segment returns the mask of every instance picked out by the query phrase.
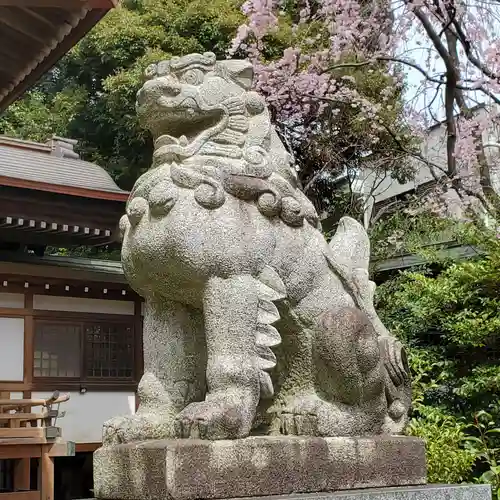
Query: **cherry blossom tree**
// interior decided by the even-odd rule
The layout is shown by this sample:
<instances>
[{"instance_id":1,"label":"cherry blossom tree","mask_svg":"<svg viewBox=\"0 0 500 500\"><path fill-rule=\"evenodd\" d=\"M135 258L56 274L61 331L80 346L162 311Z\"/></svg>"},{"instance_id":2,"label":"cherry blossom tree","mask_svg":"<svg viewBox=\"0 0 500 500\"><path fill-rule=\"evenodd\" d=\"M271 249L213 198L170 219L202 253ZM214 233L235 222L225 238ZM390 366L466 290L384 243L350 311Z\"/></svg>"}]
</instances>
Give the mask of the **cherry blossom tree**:
<instances>
[{"instance_id":1,"label":"cherry blossom tree","mask_svg":"<svg viewBox=\"0 0 500 500\"><path fill-rule=\"evenodd\" d=\"M498 138L483 140L494 124L500 123L500 2L493 0L396 0L389 3L384 0L246 0L242 9L248 21L239 28L231 53L242 51L253 60L257 70L255 84L266 96L279 129L296 156L304 191L312 197L342 172L352 173L352 179L363 175L363 170L378 170L382 178L389 174L399 180L410 177L414 168L428 168L438 188L428 200L445 208L449 192L459 199L463 209L478 208L492 215L496 214L499 204L494 182ZM444 161L434 162L424 155L420 146L430 125L443 121L445 148ZM289 43L280 58L272 59L266 54L266 40L279 36ZM408 71L421 79L410 94L406 86ZM290 32L283 33L283 27L292 24ZM487 110L486 114L477 112L479 108Z\"/></svg>"}]
</instances>

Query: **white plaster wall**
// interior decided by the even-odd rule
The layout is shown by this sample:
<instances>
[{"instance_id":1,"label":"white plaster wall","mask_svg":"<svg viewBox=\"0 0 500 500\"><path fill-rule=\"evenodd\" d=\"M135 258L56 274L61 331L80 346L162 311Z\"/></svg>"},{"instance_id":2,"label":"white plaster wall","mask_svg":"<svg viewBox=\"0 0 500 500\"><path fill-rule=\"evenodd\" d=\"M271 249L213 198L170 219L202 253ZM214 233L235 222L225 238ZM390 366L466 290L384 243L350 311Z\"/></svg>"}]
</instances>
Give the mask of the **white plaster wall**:
<instances>
[{"instance_id":1,"label":"white plaster wall","mask_svg":"<svg viewBox=\"0 0 500 500\"><path fill-rule=\"evenodd\" d=\"M401 184L397 181L387 174L374 172L366 172L363 184L365 195L374 197L376 203L411 190L415 188L415 182L412 180L404 184Z\"/></svg>"},{"instance_id":2,"label":"white plaster wall","mask_svg":"<svg viewBox=\"0 0 500 500\"><path fill-rule=\"evenodd\" d=\"M24 308L24 294L4 293L0 293L0 307L11 308Z\"/></svg>"},{"instance_id":3,"label":"white plaster wall","mask_svg":"<svg viewBox=\"0 0 500 500\"><path fill-rule=\"evenodd\" d=\"M60 404L60 410L66 412L65 416L57 421L56 425L62 427L62 435L65 440L72 441L76 443L91 443L102 442L102 426L105 421L115 416L124 415L130 415L135 413L135 396L133 392L88 392L83 394L76 392L70 392L70 401ZM48 398L52 394L48 392L34 392L32 398Z\"/></svg>"},{"instance_id":4,"label":"white plaster wall","mask_svg":"<svg viewBox=\"0 0 500 500\"><path fill-rule=\"evenodd\" d=\"M21 392L11 392L10 395L10 399L23 399L23 393Z\"/></svg>"},{"instance_id":5,"label":"white plaster wall","mask_svg":"<svg viewBox=\"0 0 500 500\"><path fill-rule=\"evenodd\" d=\"M402 184L387 174L372 172L366 172L364 182L364 190L366 195L372 195L375 199L375 203L385 200L414 189L423 184L434 180L431 170L420 160L413 160L416 169L415 178L406 183ZM421 153L423 157L428 159L432 163L446 168L446 153L445 128L441 127L431 130L421 146ZM438 170L437 175L441 174Z\"/></svg>"},{"instance_id":6,"label":"white plaster wall","mask_svg":"<svg viewBox=\"0 0 500 500\"><path fill-rule=\"evenodd\" d=\"M33 300L33 305L34 309L45 310L78 312L111 314L130 315L134 315L134 302L126 301L69 297L65 297L42 295L34 295Z\"/></svg>"},{"instance_id":7,"label":"white plaster wall","mask_svg":"<svg viewBox=\"0 0 500 500\"><path fill-rule=\"evenodd\" d=\"M0 381L23 381L24 340L24 318L9 318L5 317L0 319Z\"/></svg>"}]
</instances>

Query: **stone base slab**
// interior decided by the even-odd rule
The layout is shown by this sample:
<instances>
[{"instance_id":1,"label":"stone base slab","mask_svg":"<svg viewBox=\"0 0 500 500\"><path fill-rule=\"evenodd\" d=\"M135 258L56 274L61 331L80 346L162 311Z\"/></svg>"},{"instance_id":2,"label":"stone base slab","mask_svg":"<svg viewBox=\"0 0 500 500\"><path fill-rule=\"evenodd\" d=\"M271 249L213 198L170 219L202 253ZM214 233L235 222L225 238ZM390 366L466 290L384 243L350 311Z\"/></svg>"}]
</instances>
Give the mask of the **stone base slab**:
<instances>
[{"instance_id":1,"label":"stone base slab","mask_svg":"<svg viewBox=\"0 0 500 500\"><path fill-rule=\"evenodd\" d=\"M388 436L348 438L328 438L273 436L263 436L229 441L211 441L187 439L150 441L102 447L94 453L94 493L96 498L106 500L181 500L220 499L318 492L426 484L425 450L423 441L417 438Z\"/></svg>"},{"instance_id":2,"label":"stone base slab","mask_svg":"<svg viewBox=\"0 0 500 500\"><path fill-rule=\"evenodd\" d=\"M295 495L290 495L279 497L255 497L250 500L492 500L491 486L487 485L427 485L427 486L384 488L357 490L346 492L305 494Z\"/></svg>"}]
</instances>

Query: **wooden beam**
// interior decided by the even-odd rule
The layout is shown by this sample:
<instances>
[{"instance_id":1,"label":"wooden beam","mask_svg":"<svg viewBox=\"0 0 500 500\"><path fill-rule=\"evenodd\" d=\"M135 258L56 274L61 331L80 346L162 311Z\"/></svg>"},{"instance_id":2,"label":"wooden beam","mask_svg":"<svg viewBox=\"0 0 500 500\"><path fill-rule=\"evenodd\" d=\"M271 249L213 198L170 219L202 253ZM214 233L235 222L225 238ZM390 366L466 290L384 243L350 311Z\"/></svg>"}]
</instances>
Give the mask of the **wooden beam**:
<instances>
[{"instance_id":1,"label":"wooden beam","mask_svg":"<svg viewBox=\"0 0 500 500\"><path fill-rule=\"evenodd\" d=\"M25 406L33 407L34 406L47 406L49 405L67 401L70 397L64 396L53 401L50 399L44 400L46 399L4 399L0 400L0 404L5 410L9 410L19 408Z\"/></svg>"},{"instance_id":2,"label":"wooden beam","mask_svg":"<svg viewBox=\"0 0 500 500\"><path fill-rule=\"evenodd\" d=\"M2 187L0 194L0 206L2 210L2 216L23 217L40 221L55 222L61 224L75 225L109 229L118 225L118 221L125 211L125 206L121 201L103 200L97 203L91 198L74 197L66 194L54 194L49 191L19 189L15 187Z\"/></svg>"},{"instance_id":3,"label":"wooden beam","mask_svg":"<svg viewBox=\"0 0 500 500\"><path fill-rule=\"evenodd\" d=\"M0 307L0 317L24 317L27 313L27 311L23 308L6 308ZM0 281L0 292L6 292L5 287L1 287L2 283Z\"/></svg>"},{"instance_id":4,"label":"wooden beam","mask_svg":"<svg viewBox=\"0 0 500 500\"><path fill-rule=\"evenodd\" d=\"M72 234L71 232L53 231L20 231L21 226L10 226L4 225L0 227L1 238L3 241L21 243L27 245L34 245L60 247L79 245L84 245L95 246L98 244L108 244L113 243L112 238L101 235L99 238L90 238L88 234Z\"/></svg>"},{"instance_id":5,"label":"wooden beam","mask_svg":"<svg viewBox=\"0 0 500 500\"><path fill-rule=\"evenodd\" d=\"M18 98L44 74L86 34L106 13L110 9L102 8L90 10L80 19L76 21L73 28L70 33L63 38L56 46L47 52L40 53L37 57L27 61L28 69L28 73L24 78L20 75L16 77L16 81L0 89L0 111L2 111L11 103ZM9 5L20 5L16 0L3 0L3 4L9 3ZM79 10L75 15L83 15L83 10Z\"/></svg>"},{"instance_id":6,"label":"wooden beam","mask_svg":"<svg viewBox=\"0 0 500 500\"><path fill-rule=\"evenodd\" d=\"M0 41L0 57L3 63L4 67L7 67L9 71L13 71L18 72L25 68L22 62L20 62L19 57L16 58L12 51L10 51L8 47L4 47L1 43L1 38ZM4 141L1 141L0 143L0 144Z\"/></svg>"},{"instance_id":7,"label":"wooden beam","mask_svg":"<svg viewBox=\"0 0 500 500\"><path fill-rule=\"evenodd\" d=\"M16 445L10 444L5 444L4 441L11 441L2 439L2 444L0 447L0 459L4 460L7 459L13 459L17 460L20 459L33 458L37 458L41 456L41 445L38 443L24 443L25 439L23 438L17 438L18 443Z\"/></svg>"},{"instance_id":8,"label":"wooden beam","mask_svg":"<svg viewBox=\"0 0 500 500\"><path fill-rule=\"evenodd\" d=\"M29 222L22 218L18 218L9 216L5 217L0 219L0 227L18 228L22 228L25 224L25 222Z\"/></svg>"},{"instance_id":9,"label":"wooden beam","mask_svg":"<svg viewBox=\"0 0 500 500\"><path fill-rule=\"evenodd\" d=\"M51 21L44 16L37 12L32 9L20 7L17 8L23 13L23 14L31 17L43 23L52 29L56 26L51 22Z\"/></svg>"},{"instance_id":10,"label":"wooden beam","mask_svg":"<svg viewBox=\"0 0 500 500\"><path fill-rule=\"evenodd\" d=\"M62 441L58 442L50 444L49 456L54 457L63 457L74 456L76 448L75 443L70 441Z\"/></svg>"},{"instance_id":11,"label":"wooden beam","mask_svg":"<svg viewBox=\"0 0 500 500\"><path fill-rule=\"evenodd\" d=\"M41 32L28 23L24 22L23 16L19 12L15 12L7 8L2 8L0 12L0 23L37 42L43 46L45 46L50 39L54 37L55 33ZM2 6L2 0L0 0L0 6Z\"/></svg>"},{"instance_id":12,"label":"wooden beam","mask_svg":"<svg viewBox=\"0 0 500 500\"><path fill-rule=\"evenodd\" d=\"M48 411L44 413L0 413L0 421L12 420L27 421L39 420L47 418L49 415Z\"/></svg>"},{"instance_id":13,"label":"wooden beam","mask_svg":"<svg viewBox=\"0 0 500 500\"><path fill-rule=\"evenodd\" d=\"M45 438L45 428L39 427L41 428L0 428L0 439L3 438Z\"/></svg>"},{"instance_id":14,"label":"wooden beam","mask_svg":"<svg viewBox=\"0 0 500 500\"><path fill-rule=\"evenodd\" d=\"M40 458L42 450L41 447L43 445L49 447L48 454L52 457L75 456L75 443L68 441L63 441L57 440L48 444L45 439L31 438L9 438L7 439L3 439L0 448L0 459L16 459L33 457L31 458ZM100 446L100 442L96 448Z\"/></svg>"},{"instance_id":15,"label":"wooden beam","mask_svg":"<svg viewBox=\"0 0 500 500\"><path fill-rule=\"evenodd\" d=\"M34 328L33 305L33 291L25 292L24 299L24 308L26 312L24 319L24 354L23 375L23 379L26 385L31 389L33 380L34 341Z\"/></svg>"},{"instance_id":16,"label":"wooden beam","mask_svg":"<svg viewBox=\"0 0 500 500\"><path fill-rule=\"evenodd\" d=\"M102 446L102 442L96 442L92 443L76 443L75 446L75 451L76 453L89 452L93 452L95 451Z\"/></svg>"},{"instance_id":17,"label":"wooden beam","mask_svg":"<svg viewBox=\"0 0 500 500\"><path fill-rule=\"evenodd\" d=\"M0 499L3 500L40 500L40 491L17 491L19 492L0 493Z\"/></svg>"},{"instance_id":18,"label":"wooden beam","mask_svg":"<svg viewBox=\"0 0 500 500\"><path fill-rule=\"evenodd\" d=\"M34 295L55 296L62 296L78 298L88 298L110 300L114 300L124 302L132 302L142 299L128 285L119 282L105 281L96 281L84 278L78 281L70 277L66 278L62 277L58 280L45 277L14 276L0 275L0 292L5 293L23 294L28 291ZM24 317L31 314L26 308L4 308L0 307L0 317ZM40 316L45 313L39 309L34 312L34 316ZM59 315L66 315L66 312L60 312ZM25 281L29 284L28 288L25 287Z\"/></svg>"},{"instance_id":19,"label":"wooden beam","mask_svg":"<svg viewBox=\"0 0 500 500\"><path fill-rule=\"evenodd\" d=\"M49 426L51 427L36 427L0 428L0 438L34 438L55 439L61 436L61 429L58 427Z\"/></svg>"},{"instance_id":20,"label":"wooden beam","mask_svg":"<svg viewBox=\"0 0 500 500\"><path fill-rule=\"evenodd\" d=\"M10 396L10 392L22 392L28 389L27 385L23 382L19 381L0 381L0 388L1 394L5 393L3 391L8 392L9 397ZM2 397L2 399L8 399L3 397Z\"/></svg>"},{"instance_id":21,"label":"wooden beam","mask_svg":"<svg viewBox=\"0 0 500 500\"><path fill-rule=\"evenodd\" d=\"M15 447L27 447L33 445L39 446L43 444L47 444L46 438L6 438L1 440L0 450L5 450L10 447L10 448ZM24 456L26 457L30 456L27 452Z\"/></svg>"}]
</instances>

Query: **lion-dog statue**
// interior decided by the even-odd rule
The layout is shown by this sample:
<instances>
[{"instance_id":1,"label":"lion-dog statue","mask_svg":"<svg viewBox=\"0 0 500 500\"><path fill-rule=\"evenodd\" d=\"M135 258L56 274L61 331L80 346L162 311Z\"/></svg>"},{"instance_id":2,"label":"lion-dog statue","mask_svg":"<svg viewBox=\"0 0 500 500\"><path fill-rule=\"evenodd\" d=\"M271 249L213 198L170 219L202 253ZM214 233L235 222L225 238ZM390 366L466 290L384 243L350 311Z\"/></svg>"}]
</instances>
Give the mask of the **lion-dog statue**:
<instances>
[{"instance_id":1,"label":"lion-dog statue","mask_svg":"<svg viewBox=\"0 0 500 500\"><path fill-rule=\"evenodd\" d=\"M138 388L139 404L137 414L114 418L104 424L104 445L142 440L170 438L235 439L257 434L331 436L401 434L407 422L411 403L409 370L404 348L387 332L373 308L374 283L368 277L369 241L366 232L355 220L344 216L330 244L324 240L314 206L299 189L295 166L273 127L264 98L251 89L253 70L250 62L239 60L217 61L213 52L173 58L147 67L145 83L137 95L137 113L144 126L152 132L155 141L152 167L136 181L120 223L123 269L130 284L144 299L144 374Z\"/></svg>"}]
</instances>

